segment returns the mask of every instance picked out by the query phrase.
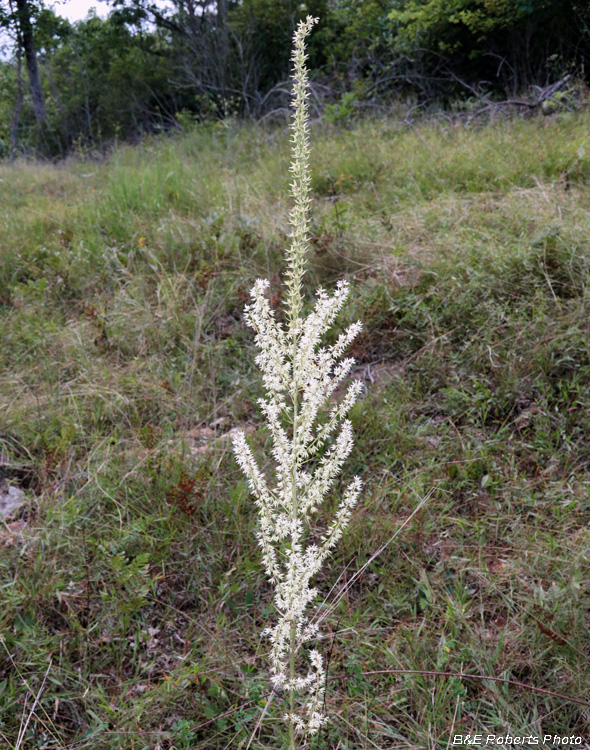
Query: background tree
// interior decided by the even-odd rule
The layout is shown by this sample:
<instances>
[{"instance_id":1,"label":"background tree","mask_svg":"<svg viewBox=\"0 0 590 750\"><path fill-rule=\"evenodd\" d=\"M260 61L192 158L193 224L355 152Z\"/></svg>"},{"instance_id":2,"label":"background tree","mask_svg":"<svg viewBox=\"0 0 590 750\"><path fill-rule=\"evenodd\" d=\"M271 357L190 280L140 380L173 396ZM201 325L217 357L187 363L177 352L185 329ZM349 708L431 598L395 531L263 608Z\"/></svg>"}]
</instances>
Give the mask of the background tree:
<instances>
[{"instance_id":1,"label":"background tree","mask_svg":"<svg viewBox=\"0 0 590 750\"><path fill-rule=\"evenodd\" d=\"M16 6L16 12L15 16L18 29L17 39L24 52L31 90L34 113L38 123L44 122L47 118L42 84L37 61L37 52L34 37L32 19L31 17L35 9L27 0L15 0Z\"/></svg>"},{"instance_id":2,"label":"background tree","mask_svg":"<svg viewBox=\"0 0 590 750\"><path fill-rule=\"evenodd\" d=\"M134 12L134 19L149 19L169 40L173 56L178 64L176 84L192 90L202 114L224 115L230 112L247 116L258 116L274 106L274 102L269 95L274 87L288 79L291 38L297 22L308 14L320 15L326 20L329 14L327 0L309 0L305 4L292 0L190 0L173 0L170 10L164 10L150 0L115 0L114 7ZM320 47L311 47L311 63L315 67L323 63Z\"/></svg>"},{"instance_id":3,"label":"background tree","mask_svg":"<svg viewBox=\"0 0 590 750\"><path fill-rule=\"evenodd\" d=\"M175 113L184 107L184 92L176 90L173 84L175 74L166 39L157 33L145 32L128 24L126 19L116 13L104 20L92 15L85 20L67 28L44 61L44 70L51 90L53 126L61 130L64 148L68 149L76 141L90 144L119 137L131 140L146 131L173 126L175 119Z\"/></svg>"},{"instance_id":4,"label":"background tree","mask_svg":"<svg viewBox=\"0 0 590 750\"><path fill-rule=\"evenodd\" d=\"M35 15L41 10L41 5L29 2L29 0L9 0L0 4L0 24L12 37L17 48L16 56L20 61L20 49L24 54L32 98L33 109L37 123L44 123L47 118L44 95L37 58L37 52L33 28Z\"/></svg>"}]
</instances>

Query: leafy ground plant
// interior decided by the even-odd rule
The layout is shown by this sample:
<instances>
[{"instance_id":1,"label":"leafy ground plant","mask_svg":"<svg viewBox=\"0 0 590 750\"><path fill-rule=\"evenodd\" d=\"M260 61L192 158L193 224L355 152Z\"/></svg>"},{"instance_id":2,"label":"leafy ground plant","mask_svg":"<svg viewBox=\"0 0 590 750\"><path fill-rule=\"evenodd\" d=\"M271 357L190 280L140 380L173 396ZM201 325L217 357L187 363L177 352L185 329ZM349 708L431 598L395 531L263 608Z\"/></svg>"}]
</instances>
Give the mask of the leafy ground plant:
<instances>
[{"instance_id":1,"label":"leafy ground plant","mask_svg":"<svg viewBox=\"0 0 590 750\"><path fill-rule=\"evenodd\" d=\"M272 435L276 480L272 488L257 463L242 430L233 439L237 460L247 477L258 507L260 519L258 537L269 582L274 586L278 623L263 632L271 641L272 686L290 693L290 709L284 718L289 722L290 748L295 748L295 731L316 733L327 720L322 711L326 675L322 657L316 649L309 650L311 669L306 676L297 676L296 655L303 644L319 636L318 625L306 615L319 593L311 584L343 533L362 488L358 476L348 485L334 519L317 542L307 544L310 520L329 493L353 445L351 422L346 417L363 388L357 379L349 385L345 395L324 417L334 392L354 366L354 358L339 359L361 330L361 322L352 323L329 348L318 346L348 297L348 285L342 280L331 297L320 286L313 311L303 320L302 280L310 233L310 192L307 71L305 65L305 39L317 19L310 17L300 23L294 35L294 70L292 136L291 193L295 204L290 214L291 242L287 250L285 325L278 323L265 293L270 281L258 279L251 292L252 302L246 309L246 321L256 331L256 342L260 352L256 360L262 372L267 396L258 400ZM303 707L305 716L296 712L295 694L306 690L309 695ZM335 440L332 435L342 426Z\"/></svg>"}]
</instances>

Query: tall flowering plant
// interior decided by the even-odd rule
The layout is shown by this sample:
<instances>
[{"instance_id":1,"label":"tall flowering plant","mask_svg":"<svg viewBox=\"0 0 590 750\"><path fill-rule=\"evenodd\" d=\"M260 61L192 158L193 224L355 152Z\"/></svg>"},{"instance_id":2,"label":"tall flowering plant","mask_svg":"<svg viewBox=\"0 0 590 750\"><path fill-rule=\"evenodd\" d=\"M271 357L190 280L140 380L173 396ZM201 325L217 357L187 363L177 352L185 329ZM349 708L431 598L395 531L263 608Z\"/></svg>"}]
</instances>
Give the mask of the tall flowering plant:
<instances>
[{"instance_id":1,"label":"tall flowering plant","mask_svg":"<svg viewBox=\"0 0 590 750\"><path fill-rule=\"evenodd\" d=\"M317 624L309 620L308 611L320 592L311 584L344 532L361 491L361 480L356 476L344 492L332 522L313 540L310 521L330 490L353 446L352 425L346 417L363 388L355 379L338 402L333 399L336 388L350 372L355 359L341 357L361 329L361 322L354 323L330 346L321 346L321 341L345 303L349 292L347 282L340 281L332 295L320 288L312 311L303 318L302 282L310 231L310 187L308 121L308 75L306 65L305 40L317 19L310 17L299 23L294 35L293 66L293 92L291 190L294 204L290 212L291 235L287 251L285 324L279 324L265 294L270 282L259 278L251 291L251 302L245 309L246 322L255 332L259 352L256 361L261 370L267 397L258 400L273 438L274 475L272 483L261 471L242 431L232 439L237 462L245 473L259 511L258 540L268 578L275 588L276 624L262 633L270 639L271 680L274 687L290 694L290 710L285 715L293 748L295 731L314 733L328 720L322 713L325 677L322 655L315 649L309 649L309 670L305 676L296 671L296 655L302 645L321 636ZM295 704L295 693L304 694L298 709Z\"/></svg>"}]
</instances>

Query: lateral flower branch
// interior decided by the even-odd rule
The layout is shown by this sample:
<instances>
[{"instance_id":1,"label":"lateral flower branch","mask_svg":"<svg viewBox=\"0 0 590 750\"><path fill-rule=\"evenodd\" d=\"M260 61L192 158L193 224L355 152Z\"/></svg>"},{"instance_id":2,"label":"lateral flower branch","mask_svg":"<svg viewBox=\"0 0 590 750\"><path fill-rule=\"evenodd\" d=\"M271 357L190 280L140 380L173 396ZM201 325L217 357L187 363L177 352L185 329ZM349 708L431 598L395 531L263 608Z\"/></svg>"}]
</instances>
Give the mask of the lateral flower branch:
<instances>
[{"instance_id":1,"label":"lateral flower branch","mask_svg":"<svg viewBox=\"0 0 590 750\"><path fill-rule=\"evenodd\" d=\"M256 357L267 395L258 401L271 433L275 465L273 483L262 473L242 431L232 439L237 462L245 473L259 511L258 541L267 575L275 590L274 601L278 618L276 624L262 632L270 639L271 682L275 688L289 693L290 709L284 716L289 725L291 747L294 747L294 732L316 733L327 720L322 711L326 675L322 657L317 649L310 648L308 674L297 673L295 656L302 644L321 637L317 624L312 623L306 611L319 595L311 582L325 563L346 528L363 486L355 476L344 492L333 520L314 543L310 539L310 521L331 490L353 446L352 426L347 416L363 388L359 381L352 382L339 402L333 399L337 386L349 375L355 359L341 357L361 329L360 321L349 326L331 346L321 346L321 341L347 300L349 290L346 281L339 281L332 295L318 288L315 305L306 318L303 314L303 279L310 233L310 192L308 104L308 75L306 65L305 40L317 19L310 17L300 22L294 35L293 114L291 123L292 161L291 193L294 203L290 213L291 235L287 252L285 324L279 323L266 295L270 281L258 279L251 291L251 303L245 307L245 321L256 333L255 341L260 353ZM295 693L302 694L296 709Z\"/></svg>"}]
</instances>

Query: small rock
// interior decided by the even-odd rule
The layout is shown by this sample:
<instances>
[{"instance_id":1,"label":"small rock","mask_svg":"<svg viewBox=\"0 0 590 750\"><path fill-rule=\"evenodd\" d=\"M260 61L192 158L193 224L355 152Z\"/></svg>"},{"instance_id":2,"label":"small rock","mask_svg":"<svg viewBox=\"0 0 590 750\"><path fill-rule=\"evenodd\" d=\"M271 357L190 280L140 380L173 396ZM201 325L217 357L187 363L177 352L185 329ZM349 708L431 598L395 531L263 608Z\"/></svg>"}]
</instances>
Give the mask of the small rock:
<instances>
[{"instance_id":1,"label":"small rock","mask_svg":"<svg viewBox=\"0 0 590 750\"><path fill-rule=\"evenodd\" d=\"M0 517L5 520L9 519L14 516L19 509L25 504L26 500L25 492L18 487L4 485L0 487Z\"/></svg>"}]
</instances>

